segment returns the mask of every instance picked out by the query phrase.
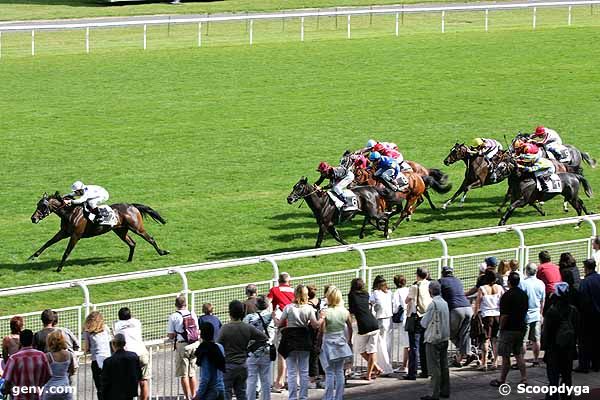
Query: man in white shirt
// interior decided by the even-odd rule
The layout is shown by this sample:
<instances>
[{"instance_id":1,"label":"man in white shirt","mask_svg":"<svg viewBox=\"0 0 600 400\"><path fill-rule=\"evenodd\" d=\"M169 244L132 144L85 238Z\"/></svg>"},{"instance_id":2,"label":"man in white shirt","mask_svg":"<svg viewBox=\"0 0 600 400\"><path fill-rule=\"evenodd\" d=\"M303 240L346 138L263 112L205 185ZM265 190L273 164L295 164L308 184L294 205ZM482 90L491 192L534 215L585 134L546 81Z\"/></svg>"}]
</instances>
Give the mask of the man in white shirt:
<instances>
[{"instance_id":1,"label":"man in white shirt","mask_svg":"<svg viewBox=\"0 0 600 400\"><path fill-rule=\"evenodd\" d=\"M168 338L175 341L176 358L176 376L180 378L185 400L190 400L194 397L197 387L197 369L195 352L200 342L189 343L183 335L185 333L184 318L191 314L192 318L198 322L197 316L192 312L187 310L187 303L185 295L181 295L176 298L175 305L177 310L169 318L167 330Z\"/></svg>"},{"instance_id":2,"label":"man in white shirt","mask_svg":"<svg viewBox=\"0 0 600 400\"><path fill-rule=\"evenodd\" d=\"M143 341L141 322L137 319L131 317L130 308L124 307L118 311L119 321L114 322L114 334L122 334L126 340L125 350L133 352L137 354L140 360L140 364L142 376L139 382L140 392L139 400L148 400L149 392L149 387L148 382L151 377L151 366L148 351Z\"/></svg>"},{"instance_id":3,"label":"man in white shirt","mask_svg":"<svg viewBox=\"0 0 600 400\"><path fill-rule=\"evenodd\" d=\"M594 239L592 244L593 250L593 257L596 262L597 265L600 265L600 236L599 236Z\"/></svg>"}]
</instances>

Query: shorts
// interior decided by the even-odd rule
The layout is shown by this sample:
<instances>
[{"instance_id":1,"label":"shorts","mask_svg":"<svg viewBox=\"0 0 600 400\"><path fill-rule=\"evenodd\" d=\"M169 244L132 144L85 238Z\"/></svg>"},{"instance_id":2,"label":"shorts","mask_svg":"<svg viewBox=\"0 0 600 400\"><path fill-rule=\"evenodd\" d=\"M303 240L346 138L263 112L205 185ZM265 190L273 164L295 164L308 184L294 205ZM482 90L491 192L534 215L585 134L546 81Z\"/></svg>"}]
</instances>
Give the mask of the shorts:
<instances>
[{"instance_id":1,"label":"shorts","mask_svg":"<svg viewBox=\"0 0 600 400\"><path fill-rule=\"evenodd\" d=\"M497 350L498 356L506 357L517 356L523 354L523 341L525 330L521 331L500 331L498 341Z\"/></svg>"},{"instance_id":2,"label":"shorts","mask_svg":"<svg viewBox=\"0 0 600 400\"><path fill-rule=\"evenodd\" d=\"M144 353L146 354L139 355L139 358L141 370L142 375L141 380L147 380L151 379L152 372L151 368L150 357L148 352Z\"/></svg>"},{"instance_id":3,"label":"shorts","mask_svg":"<svg viewBox=\"0 0 600 400\"><path fill-rule=\"evenodd\" d=\"M499 316L487 316L482 319L484 330L486 340L498 338L499 326Z\"/></svg>"},{"instance_id":4,"label":"shorts","mask_svg":"<svg viewBox=\"0 0 600 400\"><path fill-rule=\"evenodd\" d=\"M355 335L355 346L356 352L360 354L365 353L370 354L377 353L378 344L380 335L378 330L362 335L359 334Z\"/></svg>"},{"instance_id":5,"label":"shorts","mask_svg":"<svg viewBox=\"0 0 600 400\"><path fill-rule=\"evenodd\" d=\"M188 344L184 342L178 342L176 344L175 365L176 363L175 373L176 377L195 377L197 374L197 369L195 351L199 345L199 342Z\"/></svg>"},{"instance_id":6,"label":"shorts","mask_svg":"<svg viewBox=\"0 0 600 400\"><path fill-rule=\"evenodd\" d=\"M541 339L541 321L533 321L535 322L528 323L526 326L524 338L524 344L527 344L528 341L539 343Z\"/></svg>"}]
</instances>

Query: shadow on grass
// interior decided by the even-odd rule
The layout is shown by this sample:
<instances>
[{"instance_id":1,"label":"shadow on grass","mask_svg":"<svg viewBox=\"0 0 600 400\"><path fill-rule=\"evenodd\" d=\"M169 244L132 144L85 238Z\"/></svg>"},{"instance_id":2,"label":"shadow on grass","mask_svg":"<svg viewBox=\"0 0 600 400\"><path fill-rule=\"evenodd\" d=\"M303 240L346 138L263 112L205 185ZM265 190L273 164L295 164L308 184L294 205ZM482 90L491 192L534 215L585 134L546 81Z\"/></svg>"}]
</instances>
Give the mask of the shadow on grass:
<instances>
[{"instance_id":1,"label":"shadow on grass","mask_svg":"<svg viewBox=\"0 0 600 400\"><path fill-rule=\"evenodd\" d=\"M54 260L42 261L28 261L21 263L0 263L0 271L5 270L12 270L15 272L29 272L34 271L55 270L61 259L52 259ZM112 257L94 257L90 258L67 260L64 267L75 266L81 267L116 262L123 259L122 258Z\"/></svg>"}]
</instances>

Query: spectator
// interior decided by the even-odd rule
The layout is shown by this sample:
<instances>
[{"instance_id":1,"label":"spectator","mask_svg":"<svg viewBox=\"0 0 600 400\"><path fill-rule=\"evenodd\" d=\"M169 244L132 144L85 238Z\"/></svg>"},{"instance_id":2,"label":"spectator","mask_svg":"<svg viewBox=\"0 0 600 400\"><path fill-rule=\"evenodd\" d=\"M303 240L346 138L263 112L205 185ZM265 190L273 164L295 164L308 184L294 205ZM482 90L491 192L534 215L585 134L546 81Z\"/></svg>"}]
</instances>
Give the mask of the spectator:
<instances>
[{"instance_id":1,"label":"spectator","mask_svg":"<svg viewBox=\"0 0 600 400\"><path fill-rule=\"evenodd\" d=\"M52 311L53 315L52 322L52 327L55 329L60 329L65 337L67 348L73 354L80 350L80 344L77 338L72 331L65 327L58 327L59 321L59 315L56 311ZM75 355L74 361L75 369L79 368L78 367L78 361Z\"/></svg>"},{"instance_id":2,"label":"spectator","mask_svg":"<svg viewBox=\"0 0 600 400\"><path fill-rule=\"evenodd\" d=\"M579 324L579 314L576 308L569 304L568 295L569 287L566 282L555 283L555 292L556 300L547 310L544 320L542 339L542 348L544 351L544 362L546 363L547 375L550 387L558 387L561 383L568 387L572 386L572 373L573 361L576 356L576 331ZM559 394L551 396L547 393L546 400L559 400ZM568 397L563 396L563 399Z\"/></svg>"},{"instance_id":3,"label":"spectator","mask_svg":"<svg viewBox=\"0 0 600 400\"><path fill-rule=\"evenodd\" d=\"M345 380L344 373L344 364L346 360L351 359L353 354L351 349L352 327L350 315L344 306L341 292L334 286L330 286L327 294L328 308L322 312L321 326L320 328L323 335L323 343L320 358L325 370L326 375L324 400L343 400ZM345 327L348 331L346 337Z\"/></svg>"},{"instance_id":4,"label":"spectator","mask_svg":"<svg viewBox=\"0 0 600 400\"><path fill-rule=\"evenodd\" d=\"M320 352L319 345L319 333L318 329L313 329L312 339L313 337L313 346L310 353L309 364L309 377L310 381L309 388L317 388L319 383L320 374L319 353ZM317 286L310 284L312 285L307 285L308 295L308 303L313 309L315 313L315 316L318 320L321 310L322 300L317 295Z\"/></svg>"},{"instance_id":5,"label":"spectator","mask_svg":"<svg viewBox=\"0 0 600 400\"><path fill-rule=\"evenodd\" d=\"M580 282L581 281L579 268L577 268L576 261L572 254L567 252L560 255L559 266L560 273L562 281L568 283L570 288L576 291L579 290Z\"/></svg>"},{"instance_id":6,"label":"spectator","mask_svg":"<svg viewBox=\"0 0 600 400\"><path fill-rule=\"evenodd\" d=\"M485 273L488 268L486 263L484 262L483 262L479 264L479 274L476 281L476 285L472 288L468 290L470 291L465 292L465 296L469 298L474 295L476 295L479 289L482 285L484 285L483 281L484 279Z\"/></svg>"},{"instance_id":7,"label":"spectator","mask_svg":"<svg viewBox=\"0 0 600 400\"><path fill-rule=\"evenodd\" d=\"M498 259L494 256L489 256L484 259L484 261L486 264L488 269L492 269L495 271L497 270L498 266Z\"/></svg>"},{"instance_id":8,"label":"spectator","mask_svg":"<svg viewBox=\"0 0 600 400\"><path fill-rule=\"evenodd\" d=\"M554 292L554 284L561 281L561 275L558 266L551 262L551 257L548 251L541 251L538 256L540 263L538 267L537 277L544 282L546 294L548 295Z\"/></svg>"},{"instance_id":9,"label":"spectator","mask_svg":"<svg viewBox=\"0 0 600 400\"><path fill-rule=\"evenodd\" d=\"M84 325L84 330L83 337L85 341L84 348L85 353L90 353L92 362L91 366L94 383L96 387L98 400L102 400L105 398L102 392L102 370L104 360L110 356L110 343L111 337L110 332L104 323L103 315L97 311L92 311L86 318Z\"/></svg>"},{"instance_id":10,"label":"spectator","mask_svg":"<svg viewBox=\"0 0 600 400\"><path fill-rule=\"evenodd\" d=\"M423 268L417 268L416 275L416 282L410 287L407 299L408 311L409 309L408 318L413 319L414 327L409 327L408 331L410 348L409 351L409 373L402 378L408 380L416 380L418 362L420 363L421 371L420 378L427 378L429 374L427 366L425 344L423 335L424 330L421 324L421 319L432 300L429 291L428 271Z\"/></svg>"},{"instance_id":11,"label":"spectator","mask_svg":"<svg viewBox=\"0 0 600 400\"><path fill-rule=\"evenodd\" d=\"M508 290L508 276L511 271L509 262L507 260L503 260L499 263L497 276L502 282L502 287L506 290Z\"/></svg>"},{"instance_id":12,"label":"spectator","mask_svg":"<svg viewBox=\"0 0 600 400\"><path fill-rule=\"evenodd\" d=\"M287 272L283 272L279 275L278 286L271 288L268 294L274 312L276 312L276 316L279 317L285 307L293 301L294 297L294 290L290 285L290 276ZM284 382L286 374L286 367L285 360L279 353L277 361L277 375L273 387L274 392L280 393L284 387ZM278 347L281 339L281 333L280 329L276 329L274 341L275 346Z\"/></svg>"},{"instance_id":13,"label":"spectator","mask_svg":"<svg viewBox=\"0 0 600 400\"><path fill-rule=\"evenodd\" d=\"M10 320L10 334L4 337L2 343L2 357L5 364L10 356L18 351L20 347L20 343L19 338L24 325L23 317L19 316L13 316Z\"/></svg>"},{"instance_id":14,"label":"spectator","mask_svg":"<svg viewBox=\"0 0 600 400\"><path fill-rule=\"evenodd\" d=\"M256 312L256 303L258 292L257 286L254 284L248 284L245 289L245 293L247 298L244 302L245 312L246 315L251 314ZM215 332L215 337L218 337L218 331Z\"/></svg>"},{"instance_id":15,"label":"spectator","mask_svg":"<svg viewBox=\"0 0 600 400\"><path fill-rule=\"evenodd\" d=\"M439 281L441 288L441 295L447 304L450 312L450 338L457 349L458 353L453 363L455 367L461 367L462 357L466 357L468 365L473 360L471 351L470 332L471 319L473 315L473 310L469 301L464 294L464 287L460 279L453 276L453 267L444 266L442 269L442 277Z\"/></svg>"},{"instance_id":16,"label":"spectator","mask_svg":"<svg viewBox=\"0 0 600 400\"><path fill-rule=\"evenodd\" d=\"M114 334L122 334L125 338L126 343L125 350L133 352L138 355L141 369L140 392L139 400L148 400L149 394L149 381L151 377L151 365L149 357L149 353L143 341L141 322L137 318L132 318L130 308L124 307L119 310L118 315L119 320L114 325Z\"/></svg>"},{"instance_id":17,"label":"spectator","mask_svg":"<svg viewBox=\"0 0 600 400\"><path fill-rule=\"evenodd\" d=\"M374 279L374 289L369 301L372 304L379 327L379 338L378 355L379 365L383 370L382 376L388 376L392 374L393 370L391 362L391 341L392 337L390 333L391 327L392 308L393 302L393 296L391 292L388 288L387 283L383 276L379 275Z\"/></svg>"},{"instance_id":18,"label":"spectator","mask_svg":"<svg viewBox=\"0 0 600 400\"><path fill-rule=\"evenodd\" d=\"M593 240L592 244L593 252L593 258L595 261L597 266L598 265L600 264L600 236L598 236Z\"/></svg>"},{"instance_id":19,"label":"spectator","mask_svg":"<svg viewBox=\"0 0 600 400\"><path fill-rule=\"evenodd\" d=\"M214 337L218 337L222 326L222 323L218 317L213 314L214 310L213 309L213 305L210 303L204 303L202 306L203 315L198 318L198 326L200 326L204 323L209 323L213 325ZM248 306L244 302L245 312L247 315ZM252 308L255 311L255 301Z\"/></svg>"},{"instance_id":20,"label":"spectator","mask_svg":"<svg viewBox=\"0 0 600 400\"><path fill-rule=\"evenodd\" d=\"M585 277L580 284L581 310L582 320L579 357L579 363L578 368L574 371L586 373L591 369L595 372L600 371L600 348L596 342L597 335L600 329L600 276L596 271L596 263L594 259L589 259L584 261L584 271Z\"/></svg>"},{"instance_id":21,"label":"spectator","mask_svg":"<svg viewBox=\"0 0 600 400\"><path fill-rule=\"evenodd\" d=\"M54 325L54 321L55 313L50 309L45 309L41 315L41 319L43 327L40 331L36 332L34 336L34 348L45 353L47 352L47 342L46 340L48 335L55 330Z\"/></svg>"},{"instance_id":22,"label":"spectator","mask_svg":"<svg viewBox=\"0 0 600 400\"><path fill-rule=\"evenodd\" d=\"M367 362L367 371L364 379L369 381L379 374L383 371L377 364L377 350L379 335L379 327L377 321L370 310L369 299L369 294L365 289L364 281L360 278L356 278L351 281L351 287L348 296L348 300L349 312L355 317L358 329L358 333L355 337L355 349Z\"/></svg>"},{"instance_id":23,"label":"spectator","mask_svg":"<svg viewBox=\"0 0 600 400\"><path fill-rule=\"evenodd\" d=\"M504 294L500 300L500 331L498 343L498 355L502 357L502 367L500 378L490 381L491 385L497 387L505 383L509 371L511 367L510 359L514 354L521 376L520 384L527 384L527 375L524 361L523 346L523 342L526 325L525 323L528 310L528 299L527 295L523 290L519 288L520 279L519 275L515 273L511 273L508 278L509 290Z\"/></svg>"},{"instance_id":24,"label":"spectator","mask_svg":"<svg viewBox=\"0 0 600 400\"><path fill-rule=\"evenodd\" d=\"M402 358L402 364L399 371L404 374L408 374L408 362L409 340L408 333L405 329L406 314L407 310L406 299L408 296L409 289L406 285L406 278L402 275L394 275L394 283L396 287L393 297L393 303L392 305L394 313L398 312L399 307L402 306L403 312L403 321L398 324L393 324L393 329L398 329L398 345L402 350L403 357Z\"/></svg>"},{"instance_id":25,"label":"spectator","mask_svg":"<svg viewBox=\"0 0 600 400\"><path fill-rule=\"evenodd\" d=\"M224 400L225 396L225 391L223 374L226 366L224 349L222 345L214 342L214 326L209 323L205 323L200 326L200 333L202 341L196 351L196 358L198 366L200 366L200 384L194 400Z\"/></svg>"},{"instance_id":26,"label":"spectator","mask_svg":"<svg viewBox=\"0 0 600 400\"><path fill-rule=\"evenodd\" d=\"M319 324L316 318L312 307L308 304L308 289L303 285L298 285L294 292L295 295L294 302L285 307L280 319L276 319L276 323L281 329L285 326L287 320L287 327L283 330L281 343L279 347L279 351L286 360L288 370L287 377L289 396L289 400L307 400L309 381L308 371L310 352L312 345L311 331L309 327L317 328ZM299 393L297 393L298 389L298 378L300 382Z\"/></svg>"},{"instance_id":27,"label":"spectator","mask_svg":"<svg viewBox=\"0 0 600 400\"><path fill-rule=\"evenodd\" d=\"M246 383L248 376L248 370L246 364L248 353L252 353L266 345L267 337L264 333L252 326L242 322L245 313L243 303L237 300L235 300L229 303L229 310L230 322L224 325L221 329L217 342L221 344L224 348L226 367L224 377L224 384L225 400L231 400L233 391L237 400L247 400ZM251 393L249 398L254 399L255 393Z\"/></svg>"},{"instance_id":28,"label":"spectator","mask_svg":"<svg viewBox=\"0 0 600 400\"><path fill-rule=\"evenodd\" d=\"M113 352L112 356L105 359L103 364L102 379L103 384L102 391L105 399L116 400L131 400L138 395L138 385L142 375L138 356L135 352L125 351L126 341L123 334L116 334L111 342Z\"/></svg>"},{"instance_id":29,"label":"spectator","mask_svg":"<svg viewBox=\"0 0 600 400\"><path fill-rule=\"evenodd\" d=\"M497 368L497 340L499 328L500 306L500 298L504 293L504 289L497 282L496 273L492 270L486 270L483 281L485 283L479 289L475 305L475 314L479 313L482 319L485 335L485 341L483 345L482 362L482 370L487 372L487 363L490 344L492 345L493 353L492 366L493 370Z\"/></svg>"},{"instance_id":30,"label":"spectator","mask_svg":"<svg viewBox=\"0 0 600 400\"><path fill-rule=\"evenodd\" d=\"M179 377L184 394L185 399L191 399L196 392L197 382L197 372L195 352L199 344L195 337L189 338L188 325L192 332L196 328L197 335L197 326L193 326L198 320L197 316L192 312L187 310L187 301L185 295L181 295L176 298L175 303L176 310L169 318L167 330L168 338L175 341L175 351L176 377Z\"/></svg>"},{"instance_id":31,"label":"spectator","mask_svg":"<svg viewBox=\"0 0 600 400\"><path fill-rule=\"evenodd\" d=\"M33 349L33 331L26 329L21 331L19 339L21 345L21 349L10 357L7 361L3 376L5 381L3 390L5 394L10 394L13 387L43 387L49 379L51 373L47 358L43 352ZM36 400L40 398L37 393L18 393L11 396L11 400Z\"/></svg>"},{"instance_id":32,"label":"spectator","mask_svg":"<svg viewBox=\"0 0 600 400\"><path fill-rule=\"evenodd\" d=\"M427 365L428 369L431 374L432 392L432 396L423 396L420 400L436 400L441 397L446 398L450 397L450 388L448 362L448 345L450 333L450 316L448 304L441 296L441 286L439 282L434 281L429 284L429 291L432 299L420 323L424 330L424 342L426 343L427 361Z\"/></svg>"},{"instance_id":33,"label":"spectator","mask_svg":"<svg viewBox=\"0 0 600 400\"><path fill-rule=\"evenodd\" d=\"M48 335L47 340L47 344L49 351L46 355L49 363L51 373L51 377L44 387L41 398L43 400L73 400L73 394L70 390L70 378L75 372L73 354L67 350L67 346L65 338L61 331L55 330ZM98 399L101 399L101 391L98 391Z\"/></svg>"},{"instance_id":34,"label":"spectator","mask_svg":"<svg viewBox=\"0 0 600 400\"><path fill-rule=\"evenodd\" d=\"M520 287L528 295L528 309L526 319L526 325L523 346L523 354L526 354L526 343L531 340L534 359L533 360L533 366L539 366L539 361L541 334L541 327L542 323L541 316L544 308L545 296L545 286L543 282L536 277L537 271L537 265L533 263L528 263L526 267L526 273L527 277L521 281Z\"/></svg>"},{"instance_id":35,"label":"spectator","mask_svg":"<svg viewBox=\"0 0 600 400\"><path fill-rule=\"evenodd\" d=\"M257 383L260 378L261 394L261 400L271 400L270 391L272 371L271 364L271 356L270 352L275 330L272 314L269 310L269 305L267 297L263 295L257 297L256 302L256 312L248 314L244 317L243 322L249 324L267 336L267 343L249 355L247 361L248 375L246 392L248 397L253 400L253 394L257 393Z\"/></svg>"}]
</instances>

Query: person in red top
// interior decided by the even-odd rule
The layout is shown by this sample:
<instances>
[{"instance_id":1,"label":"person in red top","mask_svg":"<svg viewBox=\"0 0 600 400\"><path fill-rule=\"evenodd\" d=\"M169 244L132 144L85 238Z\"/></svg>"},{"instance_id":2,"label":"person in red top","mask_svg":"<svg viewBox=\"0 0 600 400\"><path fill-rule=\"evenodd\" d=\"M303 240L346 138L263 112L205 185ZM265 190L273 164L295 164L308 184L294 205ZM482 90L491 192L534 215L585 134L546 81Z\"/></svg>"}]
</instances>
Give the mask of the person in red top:
<instances>
[{"instance_id":1,"label":"person in red top","mask_svg":"<svg viewBox=\"0 0 600 400\"><path fill-rule=\"evenodd\" d=\"M268 297L271 301L273 311L279 315L283 312L284 307L293 302L294 298L294 289L290 285L290 277L288 273L282 272L278 278L279 285L270 289ZM281 392L284 386L286 373L285 359L280 355L278 355L277 366L277 376L273 385L274 391ZM280 330L277 328L273 343L273 344L278 347L281 336Z\"/></svg>"},{"instance_id":2,"label":"person in red top","mask_svg":"<svg viewBox=\"0 0 600 400\"><path fill-rule=\"evenodd\" d=\"M11 394L11 399L16 400L38 400L41 394L34 391L30 394L29 391L21 393L18 388L41 388L50 379L51 373L46 355L42 352L32 348L33 342L33 331L26 329L20 332L21 349L8 358L4 372L5 384L3 393Z\"/></svg>"},{"instance_id":3,"label":"person in red top","mask_svg":"<svg viewBox=\"0 0 600 400\"><path fill-rule=\"evenodd\" d=\"M539 253L539 259L540 263L538 267L537 278L543 281L545 285L545 290L547 295L554 293L555 284L562 281L560 271L558 266L551 262L551 257L548 251L543 251Z\"/></svg>"}]
</instances>

